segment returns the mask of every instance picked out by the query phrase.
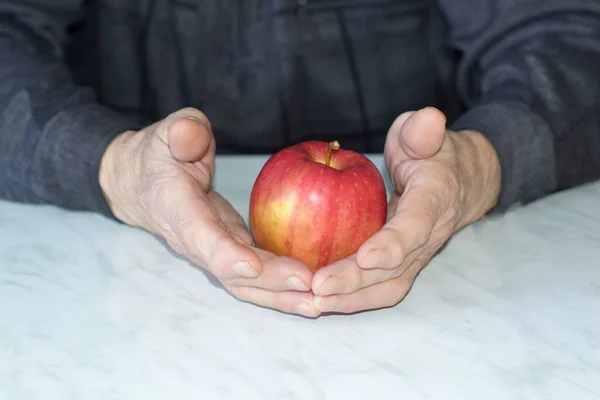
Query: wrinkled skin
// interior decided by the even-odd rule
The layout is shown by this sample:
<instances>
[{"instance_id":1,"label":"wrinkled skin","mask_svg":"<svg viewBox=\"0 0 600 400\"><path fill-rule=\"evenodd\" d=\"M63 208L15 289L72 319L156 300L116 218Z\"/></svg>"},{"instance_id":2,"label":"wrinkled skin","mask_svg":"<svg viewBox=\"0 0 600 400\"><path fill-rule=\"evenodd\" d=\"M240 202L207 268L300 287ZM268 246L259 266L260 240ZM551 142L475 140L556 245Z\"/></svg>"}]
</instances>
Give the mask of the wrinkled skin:
<instances>
[{"instance_id":1,"label":"wrinkled skin","mask_svg":"<svg viewBox=\"0 0 600 400\"><path fill-rule=\"evenodd\" d=\"M496 153L488 142L477 132L453 132L446 130L444 115L436 109L426 108L415 113L411 112L402 114L391 127L385 144L385 161L395 190L389 202L387 223L380 231L363 244L355 255L326 267L317 272L312 285L315 295L315 306L322 312L335 312L348 313L393 306L400 302L410 290L417 275L456 231L480 218L496 204L500 186L500 169Z\"/></svg>"},{"instance_id":2,"label":"wrinkled skin","mask_svg":"<svg viewBox=\"0 0 600 400\"><path fill-rule=\"evenodd\" d=\"M496 202L500 184L500 169L495 151L479 132L447 132L443 114L432 108L402 114L390 128L385 147L385 160L396 191L390 200L386 226L366 242L355 255L321 269L314 275L304 263L290 258L280 257L256 248L252 237L240 216L223 197L211 188L215 167L215 141L210 123L200 111L188 107L140 131L128 131L117 137L109 146L102 160L100 171L100 183L114 216L128 225L140 227L165 238L171 247L218 278L227 290L238 299L285 312L314 317L329 311L347 313L391 306L401 301L412 285L416 276L454 232L482 217Z\"/></svg>"},{"instance_id":3,"label":"wrinkled skin","mask_svg":"<svg viewBox=\"0 0 600 400\"><path fill-rule=\"evenodd\" d=\"M296 260L277 256L255 248L253 239L241 217L221 195L210 188L215 170L215 141L209 121L199 110L184 109L153 125L138 132L130 131L119 136L110 145L103 158L100 173L101 186L115 216L125 223L143 228L165 238L173 249L217 277L227 290L238 299L286 312L309 316L317 315L310 289L312 274L306 265Z\"/></svg>"}]
</instances>

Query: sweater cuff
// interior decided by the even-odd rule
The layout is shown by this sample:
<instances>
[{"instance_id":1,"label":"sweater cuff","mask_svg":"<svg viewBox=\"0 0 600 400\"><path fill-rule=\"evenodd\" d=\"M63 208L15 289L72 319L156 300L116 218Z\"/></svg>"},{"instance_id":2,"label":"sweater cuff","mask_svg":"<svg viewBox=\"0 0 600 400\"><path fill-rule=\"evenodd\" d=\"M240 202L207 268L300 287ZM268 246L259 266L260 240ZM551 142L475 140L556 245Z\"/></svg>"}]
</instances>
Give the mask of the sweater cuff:
<instances>
[{"instance_id":1,"label":"sweater cuff","mask_svg":"<svg viewBox=\"0 0 600 400\"><path fill-rule=\"evenodd\" d=\"M479 132L489 140L497 152L501 166L502 182L498 203L494 211L505 211L516 203L526 204L539 198L555 190L556 185L554 149L553 135L546 122L524 105L516 103L489 103L474 106L460 117L449 128L456 131L463 130L471 130Z\"/></svg>"}]
</instances>

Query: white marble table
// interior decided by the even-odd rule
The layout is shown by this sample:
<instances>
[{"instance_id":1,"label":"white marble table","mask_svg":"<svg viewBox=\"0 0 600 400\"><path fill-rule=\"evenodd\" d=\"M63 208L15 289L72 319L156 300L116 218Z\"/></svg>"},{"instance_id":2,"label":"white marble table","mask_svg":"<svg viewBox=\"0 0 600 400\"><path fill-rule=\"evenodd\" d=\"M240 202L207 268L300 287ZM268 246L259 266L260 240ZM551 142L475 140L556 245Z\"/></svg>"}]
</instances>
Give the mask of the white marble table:
<instances>
[{"instance_id":1,"label":"white marble table","mask_svg":"<svg viewBox=\"0 0 600 400\"><path fill-rule=\"evenodd\" d=\"M198 269L171 254L163 244L149 234L88 213L71 213L47 206L31 206L0 202L0 400L45 399L77 400L196 399L378 399L577 400L600 399L600 183L553 196L529 207L517 209L500 218L487 219L461 232L419 278L409 296L396 308L347 316L333 316L310 320L259 308L235 300ZM245 216L251 184L265 159L257 158L220 159L216 185Z\"/></svg>"}]
</instances>

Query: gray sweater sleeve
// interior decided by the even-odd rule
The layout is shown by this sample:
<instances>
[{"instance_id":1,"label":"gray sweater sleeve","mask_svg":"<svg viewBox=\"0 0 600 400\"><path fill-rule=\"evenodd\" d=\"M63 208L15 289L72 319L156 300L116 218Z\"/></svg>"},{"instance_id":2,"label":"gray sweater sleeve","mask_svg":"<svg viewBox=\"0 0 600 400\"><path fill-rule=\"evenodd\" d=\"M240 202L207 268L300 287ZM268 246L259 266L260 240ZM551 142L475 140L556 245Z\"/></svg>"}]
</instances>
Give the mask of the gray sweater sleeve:
<instances>
[{"instance_id":1,"label":"gray sweater sleeve","mask_svg":"<svg viewBox=\"0 0 600 400\"><path fill-rule=\"evenodd\" d=\"M515 203L527 203L558 190L575 186L600 177L600 2L596 0L439 0L451 29L451 44L462 56L458 71L458 88L469 109L450 127L456 130L467 129L479 131L489 139L498 152L502 167L502 188L497 210L503 210Z\"/></svg>"},{"instance_id":2,"label":"gray sweater sleeve","mask_svg":"<svg viewBox=\"0 0 600 400\"><path fill-rule=\"evenodd\" d=\"M124 120L120 115L97 103L91 91L75 85L63 61L63 51L67 25L76 16L83 0L36 0L32 1L0 1L0 199L34 203L47 203L74 210L89 210L111 216L98 181L99 164L106 147L115 136L133 127L131 122Z\"/></svg>"}]
</instances>

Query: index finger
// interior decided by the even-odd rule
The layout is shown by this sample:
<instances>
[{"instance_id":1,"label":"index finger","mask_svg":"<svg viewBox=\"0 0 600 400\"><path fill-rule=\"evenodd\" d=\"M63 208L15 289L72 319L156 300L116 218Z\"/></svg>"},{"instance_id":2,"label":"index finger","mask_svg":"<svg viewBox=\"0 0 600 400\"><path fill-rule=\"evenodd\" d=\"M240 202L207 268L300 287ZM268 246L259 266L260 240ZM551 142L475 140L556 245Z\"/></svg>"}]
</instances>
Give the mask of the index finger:
<instances>
[{"instance_id":1,"label":"index finger","mask_svg":"<svg viewBox=\"0 0 600 400\"><path fill-rule=\"evenodd\" d=\"M310 290L313 274L309 267L301 261L288 257L282 257L257 248L251 248L260 258L262 265L262 270L259 276L255 277L233 277L226 284L236 287L255 287L277 292L284 291L301 291L305 292Z\"/></svg>"},{"instance_id":2,"label":"index finger","mask_svg":"<svg viewBox=\"0 0 600 400\"><path fill-rule=\"evenodd\" d=\"M273 291L293 290L300 291L308 291L312 280L312 272L303 262L286 257L280 257L265 251L250 246L243 240L236 239L235 232L239 237L243 232L242 221L232 216L235 211L226 204L217 201L222 198L216 194L212 195L213 204L209 199L210 194L206 194L196 185L189 185L179 194L185 199L175 212L173 229L183 246L187 257L210 272L226 285L238 287L246 286L266 289ZM227 211L232 214L227 220Z\"/></svg>"},{"instance_id":3,"label":"index finger","mask_svg":"<svg viewBox=\"0 0 600 400\"><path fill-rule=\"evenodd\" d=\"M443 211L442 201L434 189L420 185L412 185L407 188L399 201L393 217L385 224L383 228L364 243L357 252L357 259L360 267L366 269L393 269L399 267L410 254L423 248L429 241L431 234Z\"/></svg>"},{"instance_id":4,"label":"index finger","mask_svg":"<svg viewBox=\"0 0 600 400\"><path fill-rule=\"evenodd\" d=\"M257 254L247 246L235 240L217 214L207 195L192 177L188 175L181 175L168 185L168 192L162 191L156 195L160 200L154 200L155 206L155 219L162 220L166 223L161 224L166 237L175 236L183 249L184 255L218 277L228 279L234 276L255 277L260 274L262 267L261 261Z\"/></svg>"}]
</instances>

